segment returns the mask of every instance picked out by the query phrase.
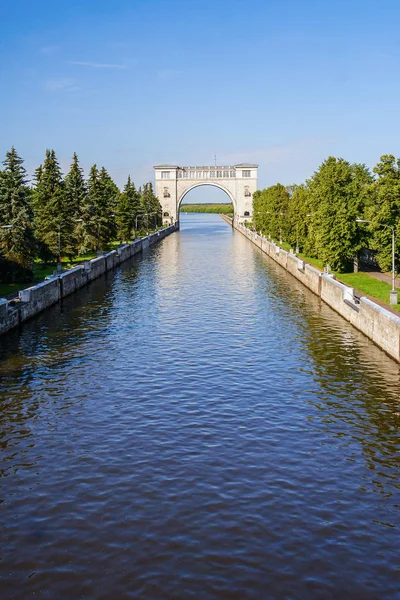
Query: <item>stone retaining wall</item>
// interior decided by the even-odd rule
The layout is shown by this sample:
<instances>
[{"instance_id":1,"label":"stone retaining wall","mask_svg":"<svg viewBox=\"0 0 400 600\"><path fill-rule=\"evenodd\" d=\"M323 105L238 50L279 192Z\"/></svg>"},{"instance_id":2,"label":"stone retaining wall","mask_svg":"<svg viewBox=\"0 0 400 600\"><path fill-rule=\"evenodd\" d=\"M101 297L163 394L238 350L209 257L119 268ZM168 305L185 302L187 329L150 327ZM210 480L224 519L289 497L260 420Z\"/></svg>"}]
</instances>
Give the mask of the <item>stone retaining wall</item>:
<instances>
[{"instance_id":1,"label":"stone retaining wall","mask_svg":"<svg viewBox=\"0 0 400 600\"><path fill-rule=\"evenodd\" d=\"M390 356L400 363L400 317L389 311L365 297L356 298L353 289L337 281L331 276L320 271L302 260L295 255L284 250L277 245L240 224L234 223L234 227L243 234L258 247L338 313L363 333Z\"/></svg>"},{"instance_id":2,"label":"stone retaining wall","mask_svg":"<svg viewBox=\"0 0 400 600\"><path fill-rule=\"evenodd\" d=\"M0 298L0 335L8 331L79 289L140 252L160 241L178 229L178 225L172 225L146 237L120 247L115 250L86 262L36 285L20 291L18 300L9 302L5 299Z\"/></svg>"}]
</instances>

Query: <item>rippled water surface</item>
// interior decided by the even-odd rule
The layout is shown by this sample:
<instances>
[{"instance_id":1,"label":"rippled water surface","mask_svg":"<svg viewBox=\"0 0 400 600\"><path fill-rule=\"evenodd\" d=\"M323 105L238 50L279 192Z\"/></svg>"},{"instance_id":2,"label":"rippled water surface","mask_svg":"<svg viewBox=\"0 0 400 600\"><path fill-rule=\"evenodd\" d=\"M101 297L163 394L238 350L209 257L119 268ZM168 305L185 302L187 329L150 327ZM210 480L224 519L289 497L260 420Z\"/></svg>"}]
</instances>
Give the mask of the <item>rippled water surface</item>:
<instances>
[{"instance_id":1,"label":"rippled water surface","mask_svg":"<svg viewBox=\"0 0 400 600\"><path fill-rule=\"evenodd\" d=\"M0 419L0 598L169 599L400 599L399 475L400 469L400 396L399 367L244 238L216 216L183 216L181 231L64 302L0 340Z\"/></svg>"}]
</instances>

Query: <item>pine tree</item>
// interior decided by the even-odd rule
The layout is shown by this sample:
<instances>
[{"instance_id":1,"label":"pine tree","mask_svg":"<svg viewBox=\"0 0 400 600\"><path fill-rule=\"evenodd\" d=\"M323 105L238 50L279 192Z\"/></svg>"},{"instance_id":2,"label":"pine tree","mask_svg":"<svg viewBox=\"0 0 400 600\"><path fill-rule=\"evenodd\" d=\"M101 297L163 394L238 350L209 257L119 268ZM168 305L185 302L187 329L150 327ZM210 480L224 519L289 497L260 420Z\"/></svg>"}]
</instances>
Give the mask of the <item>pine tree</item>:
<instances>
[{"instance_id":1,"label":"pine tree","mask_svg":"<svg viewBox=\"0 0 400 600\"><path fill-rule=\"evenodd\" d=\"M141 202L145 224L148 229L152 224L160 226L162 223L162 208L157 196L155 196L151 182L144 184L142 193L141 194Z\"/></svg>"},{"instance_id":2,"label":"pine tree","mask_svg":"<svg viewBox=\"0 0 400 600\"><path fill-rule=\"evenodd\" d=\"M115 223L114 216L118 200L119 190L107 172L104 167L99 171L96 165L92 165L87 183L87 194L82 213L84 232L85 230L85 248L100 251L106 248L115 236Z\"/></svg>"},{"instance_id":3,"label":"pine tree","mask_svg":"<svg viewBox=\"0 0 400 600\"><path fill-rule=\"evenodd\" d=\"M1 252L4 257L22 268L22 272L26 271L31 272L37 248L32 225L32 213L30 205L30 190L27 184L26 171L23 165L23 159L19 157L14 147L7 153L3 163L4 168L0 176L0 224L4 226L0 230L0 246Z\"/></svg>"},{"instance_id":4,"label":"pine tree","mask_svg":"<svg viewBox=\"0 0 400 600\"><path fill-rule=\"evenodd\" d=\"M120 240L130 241L133 228L136 232L138 222L141 218L141 210L140 195L136 190L134 184L129 176L123 192L120 194L118 203L116 221L118 232Z\"/></svg>"},{"instance_id":5,"label":"pine tree","mask_svg":"<svg viewBox=\"0 0 400 600\"><path fill-rule=\"evenodd\" d=\"M83 245L82 233L83 229L80 222L82 215L82 209L85 204L87 191L82 169L79 164L77 153L73 153L73 161L69 172L64 179L65 191L64 207L66 212L70 215L70 227L64 228L63 235L63 252L70 257L76 254L79 246Z\"/></svg>"},{"instance_id":6,"label":"pine tree","mask_svg":"<svg viewBox=\"0 0 400 600\"><path fill-rule=\"evenodd\" d=\"M41 244L41 255L46 261L50 257L55 258L59 253L59 240L61 240L61 253L63 252L64 244L64 239L67 245L74 226L73 219L74 215L70 213L69 208L65 202L65 188L61 171L54 150L47 150L45 160L42 166L36 170L36 183L33 194L33 203L36 231L36 235Z\"/></svg>"},{"instance_id":7,"label":"pine tree","mask_svg":"<svg viewBox=\"0 0 400 600\"><path fill-rule=\"evenodd\" d=\"M104 207L104 235L105 243L109 244L112 240L116 238L117 233L116 226L116 215L118 207L118 203L120 194L120 190L104 167L102 167L99 173L99 181L102 198L102 204Z\"/></svg>"}]
</instances>

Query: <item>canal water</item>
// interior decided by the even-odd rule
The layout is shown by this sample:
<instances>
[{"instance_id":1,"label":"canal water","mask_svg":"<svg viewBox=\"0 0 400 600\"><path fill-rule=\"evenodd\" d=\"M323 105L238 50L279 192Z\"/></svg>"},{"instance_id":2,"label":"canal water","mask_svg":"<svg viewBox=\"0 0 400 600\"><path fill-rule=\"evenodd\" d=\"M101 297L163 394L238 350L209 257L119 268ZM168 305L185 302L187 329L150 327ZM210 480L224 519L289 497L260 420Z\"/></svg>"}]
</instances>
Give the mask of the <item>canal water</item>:
<instances>
[{"instance_id":1,"label":"canal water","mask_svg":"<svg viewBox=\"0 0 400 600\"><path fill-rule=\"evenodd\" d=\"M1 600L34 598L75 599L177 599L393 600L400 598L400 389L399 366L218 217L211 215L183 215L181 231L135 259L0 340L0 596Z\"/></svg>"}]
</instances>

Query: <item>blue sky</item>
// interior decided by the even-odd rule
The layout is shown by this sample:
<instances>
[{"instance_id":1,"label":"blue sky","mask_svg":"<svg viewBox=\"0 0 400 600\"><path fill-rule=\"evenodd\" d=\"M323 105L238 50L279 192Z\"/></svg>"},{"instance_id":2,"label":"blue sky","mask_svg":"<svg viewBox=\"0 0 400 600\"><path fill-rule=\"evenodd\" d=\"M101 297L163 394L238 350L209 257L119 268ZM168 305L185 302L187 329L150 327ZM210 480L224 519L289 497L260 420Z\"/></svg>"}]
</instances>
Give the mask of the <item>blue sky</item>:
<instances>
[{"instance_id":1,"label":"blue sky","mask_svg":"<svg viewBox=\"0 0 400 600\"><path fill-rule=\"evenodd\" d=\"M379 2L367 0L328 1L262 0L244 1L140 0L93 0L60 2L22 0L3 4L0 25L0 156L14 145L25 160L30 173L42 162L46 148L54 148L65 171L75 150L85 170L95 163L105 166L121 187L130 173L138 185L153 178L152 165L165 162L180 164L212 164L215 152L220 165L249 161L259 163L259 188L276 183L302 183L329 154L374 166L382 153L400 154L400 122L398 115L400 92L400 1ZM200 197L192 192L189 201Z\"/></svg>"}]
</instances>

